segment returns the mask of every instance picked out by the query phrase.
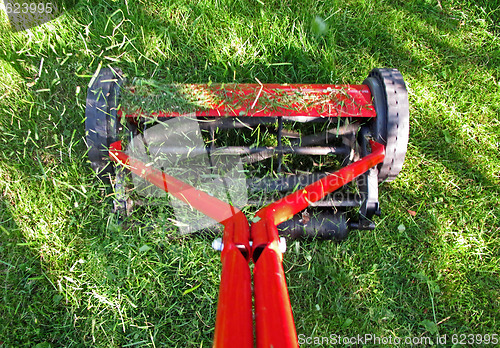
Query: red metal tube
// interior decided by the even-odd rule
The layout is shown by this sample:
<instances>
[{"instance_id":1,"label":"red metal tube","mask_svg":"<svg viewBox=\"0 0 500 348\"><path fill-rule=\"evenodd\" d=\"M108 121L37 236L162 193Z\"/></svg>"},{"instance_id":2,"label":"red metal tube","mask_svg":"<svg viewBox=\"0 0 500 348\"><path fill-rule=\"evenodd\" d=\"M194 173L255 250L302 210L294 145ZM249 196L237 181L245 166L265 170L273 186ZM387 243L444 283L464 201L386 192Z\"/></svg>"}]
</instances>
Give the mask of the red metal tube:
<instances>
[{"instance_id":1,"label":"red metal tube","mask_svg":"<svg viewBox=\"0 0 500 348\"><path fill-rule=\"evenodd\" d=\"M297 191L259 210L256 215L262 218L271 218L275 226L291 218L296 214L306 208L311 204L323 198L328 194L338 189L365 172L372 167L382 162L385 156L385 150L384 146L371 140L372 153L361 159L307 186L303 189ZM276 239L277 235L269 235L269 230L259 230L257 234L252 230L251 238L253 242L253 248L260 245Z\"/></svg>"},{"instance_id":2,"label":"red metal tube","mask_svg":"<svg viewBox=\"0 0 500 348\"><path fill-rule=\"evenodd\" d=\"M240 210L158 170L130 157L121 151L121 141L112 144L109 152L112 159L145 179L224 225L224 249L221 256L223 266L222 271L214 343L214 347L224 348L231 347L253 347L251 279L248 263L251 251L255 262L254 281L257 348L272 347L289 348L298 346L297 338L282 262L282 256L279 250L277 225L334 191L383 161L385 154L384 146L371 140L372 153L360 160L334 173L259 210L256 215L257 220L250 228L247 219ZM253 241L252 251L249 246L250 234Z\"/></svg>"},{"instance_id":3,"label":"red metal tube","mask_svg":"<svg viewBox=\"0 0 500 348\"><path fill-rule=\"evenodd\" d=\"M377 117L372 101L370 89L365 85L296 84L289 85L273 84L194 84L184 86L191 90L207 96L208 100L213 100L209 105L205 105L187 114L191 116L208 116L212 117L229 116L262 116L266 117L287 116L332 117ZM140 111L127 111L127 105L123 105L123 111L119 110L118 114L122 117L136 118L141 117L173 117L182 116L187 113L161 110L150 113L144 113ZM130 93L134 93L133 86L129 86Z\"/></svg>"},{"instance_id":4,"label":"red metal tube","mask_svg":"<svg viewBox=\"0 0 500 348\"><path fill-rule=\"evenodd\" d=\"M282 262L282 258L278 245L279 238L277 225L291 218L297 213L344 185L384 160L385 153L384 145L371 141L372 153L360 160L334 173L259 210L256 215L261 219L251 226L252 247L255 266L254 273L254 285L256 324L257 347L281 347L285 348L298 347L298 343Z\"/></svg>"},{"instance_id":5,"label":"red metal tube","mask_svg":"<svg viewBox=\"0 0 500 348\"><path fill-rule=\"evenodd\" d=\"M179 199L189 204L194 208L224 225L224 249L221 255L222 267L221 281L219 289L219 295L214 342L214 347L232 347L253 348L253 340L251 275L248 263L250 257L249 236L249 225L245 216L240 210L185 183L170 176L155 168L146 165L141 161L131 158L121 151L121 141L111 144L109 153L111 158L131 171Z\"/></svg>"},{"instance_id":6,"label":"red metal tube","mask_svg":"<svg viewBox=\"0 0 500 348\"><path fill-rule=\"evenodd\" d=\"M257 259L255 260L254 277L255 314L256 328L256 340L258 348L265 348L269 347L282 348L293 348L298 347L297 336L282 263L282 253L280 252L277 237L264 246L260 246L258 250L254 249ZM252 233L259 234L259 230L269 230L268 235L278 235L277 227L273 224L272 220L266 219L262 219L251 226Z\"/></svg>"},{"instance_id":7,"label":"red metal tube","mask_svg":"<svg viewBox=\"0 0 500 348\"><path fill-rule=\"evenodd\" d=\"M218 348L238 347L245 348L253 348L253 331L252 308L251 274L248 262L237 247L232 243L230 244L225 244L221 257L222 264L221 281L219 288L219 294L217 308L217 313L213 347ZM230 233L226 230L225 234Z\"/></svg>"},{"instance_id":8,"label":"red metal tube","mask_svg":"<svg viewBox=\"0 0 500 348\"><path fill-rule=\"evenodd\" d=\"M237 217L240 221L242 220L247 221L243 213L237 208L189 185L159 170L129 156L121 151L121 141L111 143L109 153L111 159L124 166L132 172L143 178L168 193L188 204L195 209L212 218L225 226L229 223L233 223L233 218ZM233 231L230 235L231 239L226 242L231 242L237 245L242 245L248 250L247 255L250 251L249 242L248 231L240 228Z\"/></svg>"}]
</instances>

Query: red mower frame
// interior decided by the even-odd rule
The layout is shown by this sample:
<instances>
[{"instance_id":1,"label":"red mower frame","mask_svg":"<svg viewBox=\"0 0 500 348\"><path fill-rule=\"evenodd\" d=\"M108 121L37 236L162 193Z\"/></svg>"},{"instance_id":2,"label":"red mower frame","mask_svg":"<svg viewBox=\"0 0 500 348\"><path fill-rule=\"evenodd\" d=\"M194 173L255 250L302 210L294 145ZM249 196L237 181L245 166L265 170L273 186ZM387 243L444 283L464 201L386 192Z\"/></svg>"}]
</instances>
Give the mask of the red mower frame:
<instances>
[{"instance_id":1,"label":"red mower frame","mask_svg":"<svg viewBox=\"0 0 500 348\"><path fill-rule=\"evenodd\" d=\"M126 154L122 148L122 143L111 130L120 118L136 119L142 117L174 117L183 116L181 112L169 111L145 112L141 110L127 111L119 107L118 97L121 86L119 74L112 69L100 74L98 94L102 95L105 103L99 107L99 97L87 99L87 122L89 155L95 171L109 172L108 157L117 165L123 167L223 225L223 248L221 256L222 270L213 347L298 347L298 342L282 262L283 258L279 246L279 225L348 183L363 175L371 176L375 183L392 180L400 171L406 150L408 135L408 107L407 96L402 94L404 83L398 71L391 69L375 69L363 85L225 85L193 85L189 88L200 88L217 96L231 97L232 105L218 101L206 109L193 111L191 117L268 117L363 118L369 120L367 131L358 134L366 146L359 159L258 210L250 222L241 210L147 164ZM279 101L298 91L305 93L321 103L281 105L269 108L263 99L274 98ZM378 209L378 191L374 202L363 202L364 206L373 203L372 216ZM115 86L106 87L105 81L115 81ZM254 262L253 285L250 266L250 262ZM96 95L95 89L91 87L88 94ZM99 118L99 110L103 110L104 118ZM333 90L336 98L330 98ZM231 216L226 216L229 209Z\"/></svg>"},{"instance_id":2,"label":"red mower frame","mask_svg":"<svg viewBox=\"0 0 500 348\"><path fill-rule=\"evenodd\" d=\"M214 347L254 347L253 334L251 276L248 263L253 259L254 265L254 286L257 347L297 347L298 343L282 263L282 255L279 248L279 237L277 225L289 219L315 202L344 185L383 161L385 156L384 145L371 141L372 153L342 169L259 210L255 215L258 221L249 225L248 219L240 210L161 171L128 156L121 150L121 140L111 144L109 155L117 163L201 212L219 222L224 226L223 238L224 246L221 257L222 267L214 342ZM220 213L229 208L234 214L228 218ZM251 248L249 240L254 241Z\"/></svg>"}]
</instances>

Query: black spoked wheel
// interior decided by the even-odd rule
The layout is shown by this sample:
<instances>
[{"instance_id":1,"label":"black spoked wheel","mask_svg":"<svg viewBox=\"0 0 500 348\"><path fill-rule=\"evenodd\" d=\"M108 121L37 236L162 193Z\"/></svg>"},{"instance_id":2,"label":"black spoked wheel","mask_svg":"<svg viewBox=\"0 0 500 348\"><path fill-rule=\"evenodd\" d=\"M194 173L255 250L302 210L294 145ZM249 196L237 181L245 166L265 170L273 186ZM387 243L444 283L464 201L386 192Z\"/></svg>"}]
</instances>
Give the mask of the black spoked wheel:
<instances>
[{"instance_id":1,"label":"black spoked wheel","mask_svg":"<svg viewBox=\"0 0 500 348\"><path fill-rule=\"evenodd\" d=\"M401 74L397 69L373 69L370 73L368 77L363 83L369 87L372 94L374 104L377 116L372 122L370 126L372 135L376 141L386 146L386 155L383 163L378 166L378 174L379 182L386 181L390 182L396 178L402 168L406 153L409 135L409 110L408 95L405 83Z\"/></svg>"},{"instance_id":2,"label":"black spoked wheel","mask_svg":"<svg viewBox=\"0 0 500 348\"><path fill-rule=\"evenodd\" d=\"M109 145L117 139L118 126L117 121L117 109L119 97L120 87L123 81L120 70L116 70L108 68L105 68L100 70L92 84L89 88L87 94L85 117L86 138L88 149L88 155L92 168L100 178L104 179L108 173L112 173L113 169L108 156Z\"/></svg>"}]
</instances>

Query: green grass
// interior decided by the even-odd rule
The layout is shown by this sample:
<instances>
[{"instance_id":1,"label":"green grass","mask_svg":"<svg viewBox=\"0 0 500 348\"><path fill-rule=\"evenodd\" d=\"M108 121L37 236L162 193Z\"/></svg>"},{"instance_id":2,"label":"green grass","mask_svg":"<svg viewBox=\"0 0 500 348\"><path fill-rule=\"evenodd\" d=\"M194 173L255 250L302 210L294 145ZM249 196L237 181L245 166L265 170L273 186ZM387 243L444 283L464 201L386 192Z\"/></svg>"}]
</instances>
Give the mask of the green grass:
<instances>
[{"instance_id":1,"label":"green grass","mask_svg":"<svg viewBox=\"0 0 500 348\"><path fill-rule=\"evenodd\" d=\"M373 232L353 232L345 242L292 242L283 260L298 333L307 336L374 334L389 337L448 335L448 344L453 334L500 334L500 154L500 11L498 1L399 1L395 0L303 1L80 1L53 21L27 31L12 33L3 19L0 30L0 347L41 347L210 346L213 333L220 270L219 255L211 250L209 238L171 239L167 228L148 231L138 228L122 231L110 213L111 198L96 180L86 160L83 124L87 84L98 66L119 66L128 76L162 80L167 83L254 83L256 78L265 83L361 83L372 67L396 67L403 73L409 90L411 113L410 143L404 169L395 182L381 186L382 216ZM317 15L329 25L324 32L318 32Z\"/></svg>"}]
</instances>

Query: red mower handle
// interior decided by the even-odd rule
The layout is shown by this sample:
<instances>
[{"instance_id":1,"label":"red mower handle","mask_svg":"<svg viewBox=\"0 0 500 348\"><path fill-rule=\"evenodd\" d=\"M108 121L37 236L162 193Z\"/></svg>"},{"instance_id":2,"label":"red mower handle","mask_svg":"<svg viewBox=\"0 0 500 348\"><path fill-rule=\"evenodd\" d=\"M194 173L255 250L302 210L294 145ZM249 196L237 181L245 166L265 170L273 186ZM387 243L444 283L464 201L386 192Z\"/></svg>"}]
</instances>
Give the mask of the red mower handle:
<instances>
[{"instance_id":1,"label":"red mower handle","mask_svg":"<svg viewBox=\"0 0 500 348\"><path fill-rule=\"evenodd\" d=\"M241 210L185 183L122 152L121 141L110 144L109 154L112 160L165 191L188 204L195 209L223 224L224 228L223 240L225 245L221 255L222 269L214 341L214 347L221 348L254 348L251 276L248 264L252 258L255 264L254 271L254 280L256 339L257 347L289 348L298 346L297 338L282 262L282 255L278 246L279 238L277 225L289 219L315 202L348 183L383 161L385 156L385 147L381 144L370 140L371 154L259 210L251 225ZM250 239L253 243L251 249Z\"/></svg>"}]
</instances>

